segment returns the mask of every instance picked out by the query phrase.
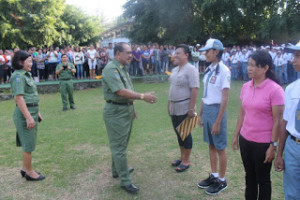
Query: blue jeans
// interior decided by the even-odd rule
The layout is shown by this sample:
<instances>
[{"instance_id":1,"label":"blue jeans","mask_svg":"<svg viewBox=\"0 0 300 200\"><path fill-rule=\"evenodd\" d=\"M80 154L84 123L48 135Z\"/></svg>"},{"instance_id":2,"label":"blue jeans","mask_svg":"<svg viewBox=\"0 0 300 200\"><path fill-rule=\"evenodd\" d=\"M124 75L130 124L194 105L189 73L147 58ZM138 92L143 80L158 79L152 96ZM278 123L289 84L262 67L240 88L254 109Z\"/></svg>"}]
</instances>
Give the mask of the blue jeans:
<instances>
[{"instance_id":1,"label":"blue jeans","mask_svg":"<svg viewBox=\"0 0 300 200\"><path fill-rule=\"evenodd\" d=\"M77 72L76 70L77 76L77 78L83 78L83 64L77 64L76 66Z\"/></svg>"},{"instance_id":2,"label":"blue jeans","mask_svg":"<svg viewBox=\"0 0 300 200\"><path fill-rule=\"evenodd\" d=\"M163 59L161 66L161 68L162 72L166 72L164 71L169 70L167 69L168 67L169 60L167 59Z\"/></svg>"},{"instance_id":3,"label":"blue jeans","mask_svg":"<svg viewBox=\"0 0 300 200\"><path fill-rule=\"evenodd\" d=\"M249 80L248 75L247 69L248 65L248 63L247 62L243 62L242 65L242 71L243 79L244 81L248 81Z\"/></svg>"},{"instance_id":4,"label":"blue jeans","mask_svg":"<svg viewBox=\"0 0 300 200\"><path fill-rule=\"evenodd\" d=\"M159 60L154 60L155 66L154 73L157 73L155 74L159 73L160 75L161 71L161 63L160 65L161 61Z\"/></svg>"},{"instance_id":5,"label":"blue jeans","mask_svg":"<svg viewBox=\"0 0 300 200\"><path fill-rule=\"evenodd\" d=\"M283 181L284 185L285 198L286 200L290 200L299 199L300 195L300 148L300 144L295 142L294 139L293 141L289 135L286 140L284 154L285 169L284 173L284 177Z\"/></svg>"},{"instance_id":6,"label":"blue jeans","mask_svg":"<svg viewBox=\"0 0 300 200\"><path fill-rule=\"evenodd\" d=\"M133 69L132 74L134 76L136 76L138 73L139 66L139 62L135 60L132 61L133 66L132 71Z\"/></svg>"},{"instance_id":7,"label":"blue jeans","mask_svg":"<svg viewBox=\"0 0 300 200\"><path fill-rule=\"evenodd\" d=\"M296 80L297 76L296 71L295 71L293 66L292 63L288 63L287 67L288 79L288 83L291 83Z\"/></svg>"},{"instance_id":8,"label":"blue jeans","mask_svg":"<svg viewBox=\"0 0 300 200\"><path fill-rule=\"evenodd\" d=\"M237 63L233 64L232 65L232 78L233 80L237 80L238 78L238 67Z\"/></svg>"},{"instance_id":9,"label":"blue jeans","mask_svg":"<svg viewBox=\"0 0 300 200\"><path fill-rule=\"evenodd\" d=\"M283 84L283 79L282 70L282 66L275 66L275 72L277 77L280 81L280 84Z\"/></svg>"},{"instance_id":10,"label":"blue jeans","mask_svg":"<svg viewBox=\"0 0 300 200\"><path fill-rule=\"evenodd\" d=\"M284 72L283 83L286 84L288 83L288 77L287 68L287 64L284 64Z\"/></svg>"}]
</instances>

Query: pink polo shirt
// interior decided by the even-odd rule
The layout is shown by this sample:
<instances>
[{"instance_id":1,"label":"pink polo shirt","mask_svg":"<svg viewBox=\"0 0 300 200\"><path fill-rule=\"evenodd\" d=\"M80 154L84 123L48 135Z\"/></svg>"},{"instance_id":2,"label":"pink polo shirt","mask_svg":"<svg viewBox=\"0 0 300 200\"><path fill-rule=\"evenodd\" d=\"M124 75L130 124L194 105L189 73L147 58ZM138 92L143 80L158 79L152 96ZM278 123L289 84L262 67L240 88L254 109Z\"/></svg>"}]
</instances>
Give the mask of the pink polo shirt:
<instances>
[{"instance_id":1,"label":"pink polo shirt","mask_svg":"<svg viewBox=\"0 0 300 200\"><path fill-rule=\"evenodd\" d=\"M243 85L240 96L245 113L244 119L240 133L246 140L255 142L260 143L268 143L271 141L272 133L273 121L272 110L272 106L277 105L284 105L284 91L280 85L271 80L267 78L260 85L255 88L253 85L253 80L248 82Z\"/></svg>"}]
</instances>

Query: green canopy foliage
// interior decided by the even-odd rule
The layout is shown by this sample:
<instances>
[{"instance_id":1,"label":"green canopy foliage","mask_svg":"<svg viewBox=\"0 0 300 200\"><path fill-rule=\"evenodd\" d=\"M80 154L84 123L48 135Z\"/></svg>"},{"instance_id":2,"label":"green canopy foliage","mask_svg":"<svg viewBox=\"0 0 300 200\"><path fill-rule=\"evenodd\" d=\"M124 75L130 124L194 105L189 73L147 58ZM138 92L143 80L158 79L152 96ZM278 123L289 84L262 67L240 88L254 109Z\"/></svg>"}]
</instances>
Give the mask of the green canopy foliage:
<instances>
[{"instance_id":1,"label":"green canopy foliage","mask_svg":"<svg viewBox=\"0 0 300 200\"><path fill-rule=\"evenodd\" d=\"M279 42L290 40L300 40L300 2L297 0L246 0L242 1L236 0L144 0L128 0L124 7L125 11L124 16L128 18L134 17L135 20L132 29L126 34L135 42L139 42L146 43L150 41L164 43L188 43L205 42L208 37L215 37L221 39L226 44L233 44L253 41L258 42L269 42L272 40Z\"/></svg>"},{"instance_id":2,"label":"green canopy foliage","mask_svg":"<svg viewBox=\"0 0 300 200\"><path fill-rule=\"evenodd\" d=\"M98 17L90 16L85 13L80 9L74 6L66 5L64 0L0 0L0 48L12 48L16 47L25 48L32 46L40 47L53 45L54 44L58 46L65 45L84 45L99 40L99 36L102 30L100 20Z\"/></svg>"}]
</instances>

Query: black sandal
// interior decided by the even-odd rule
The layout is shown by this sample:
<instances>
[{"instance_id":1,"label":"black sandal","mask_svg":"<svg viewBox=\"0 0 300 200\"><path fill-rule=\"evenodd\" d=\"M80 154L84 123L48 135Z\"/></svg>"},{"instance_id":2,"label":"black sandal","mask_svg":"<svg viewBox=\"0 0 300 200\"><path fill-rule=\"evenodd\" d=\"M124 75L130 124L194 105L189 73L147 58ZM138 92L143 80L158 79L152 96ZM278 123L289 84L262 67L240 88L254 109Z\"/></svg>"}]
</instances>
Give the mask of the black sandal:
<instances>
[{"instance_id":1,"label":"black sandal","mask_svg":"<svg viewBox=\"0 0 300 200\"><path fill-rule=\"evenodd\" d=\"M182 161L180 160L176 160L172 162L172 166L176 166L180 165Z\"/></svg>"},{"instance_id":2,"label":"black sandal","mask_svg":"<svg viewBox=\"0 0 300 200\"><path fill-rule=\"evenodd\" d=\"M186 170L191 166L187 165L182 165L180 164L176 169L177 172L182 172Z\"/></svg>"}]
</instances>

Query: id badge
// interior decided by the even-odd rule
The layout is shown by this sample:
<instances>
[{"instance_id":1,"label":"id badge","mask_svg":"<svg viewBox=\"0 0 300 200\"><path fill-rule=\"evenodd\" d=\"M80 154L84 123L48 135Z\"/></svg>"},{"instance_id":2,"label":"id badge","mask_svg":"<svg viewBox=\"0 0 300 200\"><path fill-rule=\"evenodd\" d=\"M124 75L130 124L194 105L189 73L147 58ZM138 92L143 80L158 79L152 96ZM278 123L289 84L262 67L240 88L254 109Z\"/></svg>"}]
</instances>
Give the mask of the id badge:
<instances>
[{"instance_id":1,"label":"id badge","mask_svg":"<svg viewBox=\"0 0 300 200\"><path fill-rule=\"evenodd\" d=\"M212 76L210 80L211 85L212 84L215 84L217 76L216 78L216 76Z\"/></svg>"}]
</instances>

